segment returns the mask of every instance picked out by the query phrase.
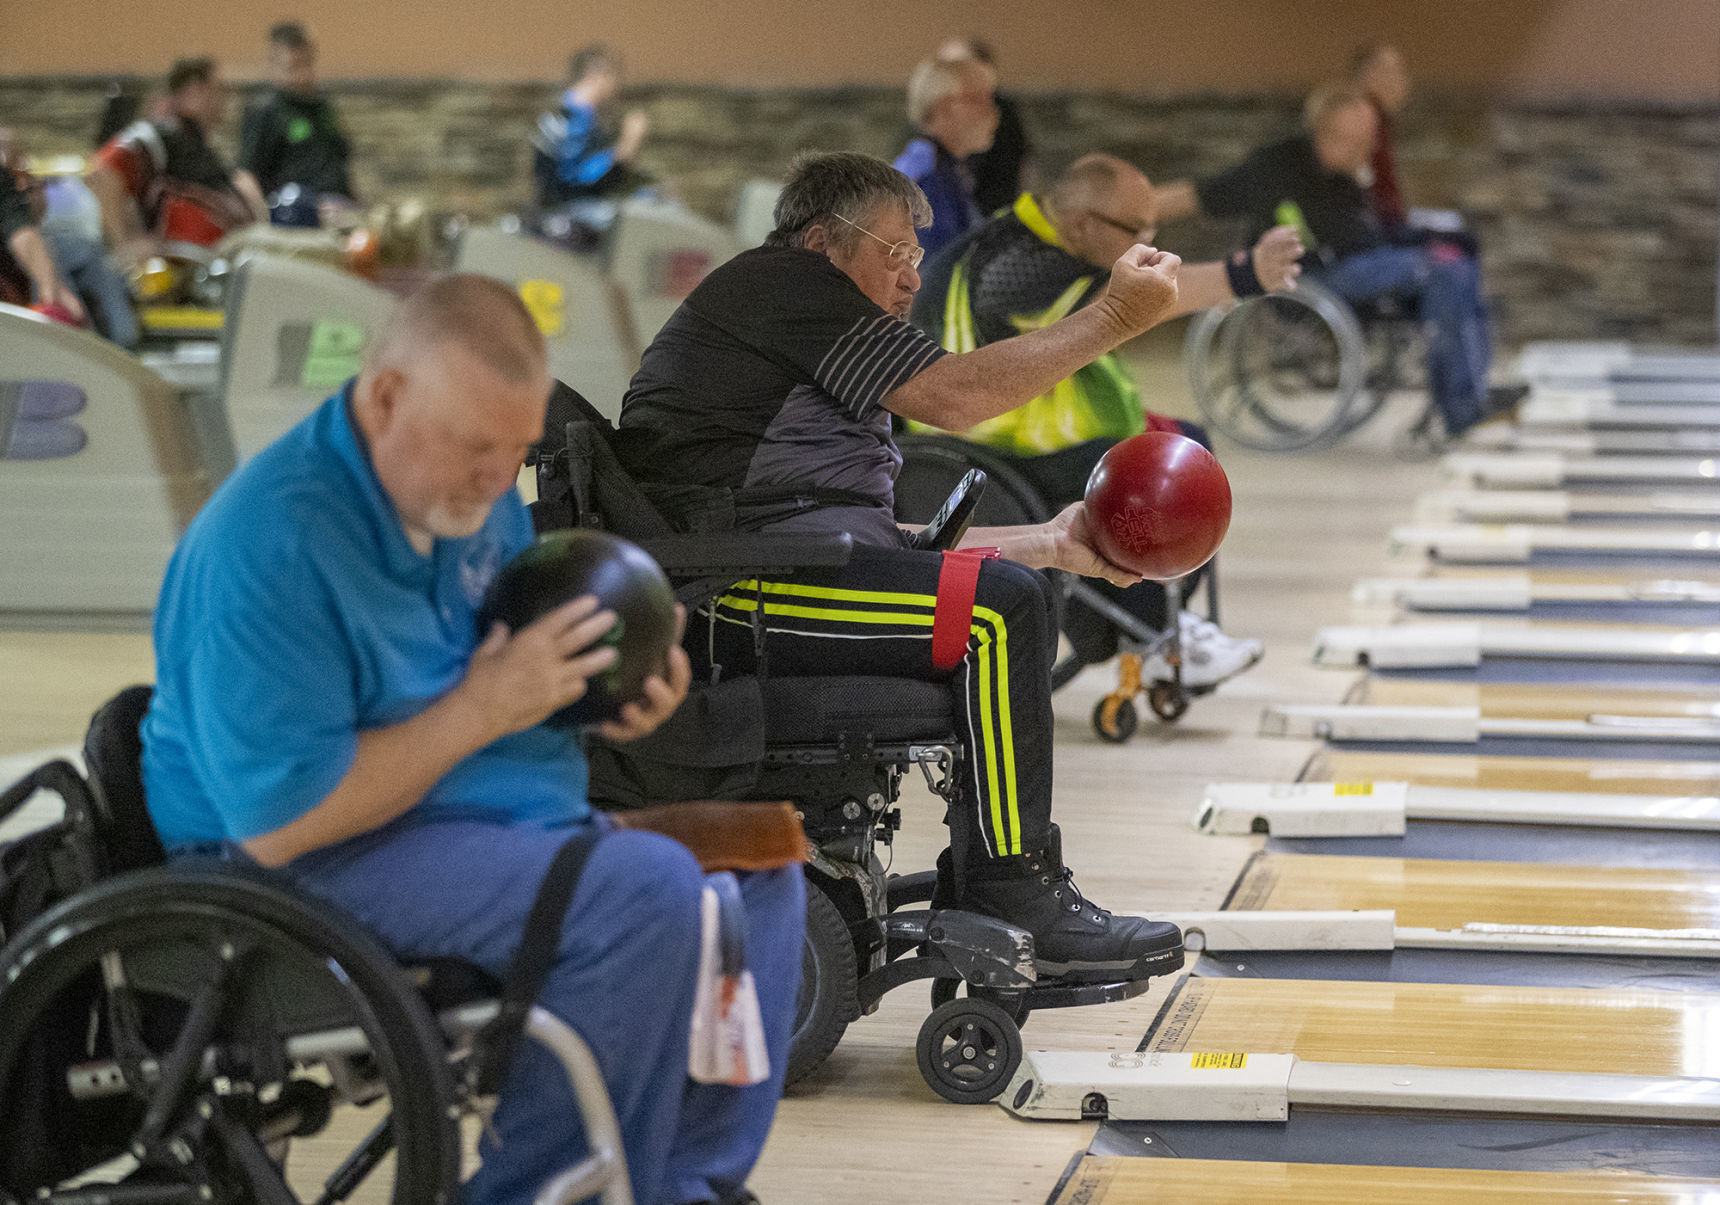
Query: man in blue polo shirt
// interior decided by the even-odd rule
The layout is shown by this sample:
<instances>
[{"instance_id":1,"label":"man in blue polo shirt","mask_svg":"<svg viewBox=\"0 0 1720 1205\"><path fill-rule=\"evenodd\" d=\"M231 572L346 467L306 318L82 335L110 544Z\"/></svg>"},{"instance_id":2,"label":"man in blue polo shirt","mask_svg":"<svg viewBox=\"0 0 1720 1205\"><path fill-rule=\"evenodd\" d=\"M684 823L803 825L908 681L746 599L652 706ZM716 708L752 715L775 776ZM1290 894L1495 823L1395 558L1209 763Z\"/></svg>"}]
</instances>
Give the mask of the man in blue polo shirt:
<instances>
[{"instance_id":1,"label":"man in blue polo shirt","mask_svg":"<svg viewBox=\"0 0 1720 1205\"><path fill-rule=\"evenodd\" d=\"M540 721L579 696L615 653L591 645L615 620L583 597L516 631L476 632L475 611L498 568L532 541L531 522L512 484L527 447L540 436L549 386L542 337L513 292L489 279L461 275L434 282L404 302L357 379L225 483L187 532L167 572L155 628L159 683L142 733L149 810L169 851L217 848L274 868L355 916L404 958L462 957L498 974L512 961L535 891L557 848L591 817L579 740ZM642 1203L747 1201L743 1182L767 1134L781 1086L798 980L805 889L796 869L747 876L742 889L774 1077L746 1090L687 1082L688 1032L696 976L702 872L688 850L654 833L610 832L595 848L566 917L558 957L539 1001L579 1029L598 1054L621 1123L636 1198ZM583 1142L573 1098L554 1059L525 1042L505 1086L468 1202L528 1202L547 1178L581 1157ZM604 735L624 740L650 732L684 699L690 670L677 648L666 680L657 677Z\"/></svg>"}]
</instances>

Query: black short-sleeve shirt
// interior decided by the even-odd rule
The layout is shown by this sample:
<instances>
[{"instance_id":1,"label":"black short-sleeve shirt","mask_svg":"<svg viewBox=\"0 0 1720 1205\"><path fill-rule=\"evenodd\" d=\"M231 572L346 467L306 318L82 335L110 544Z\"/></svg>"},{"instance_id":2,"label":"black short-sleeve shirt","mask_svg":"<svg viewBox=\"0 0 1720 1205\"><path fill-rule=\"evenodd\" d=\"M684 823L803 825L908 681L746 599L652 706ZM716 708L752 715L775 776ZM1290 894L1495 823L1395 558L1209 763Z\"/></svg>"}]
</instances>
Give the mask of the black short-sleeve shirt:
<instances>
[{"instance_id":1,"label":"black short-sleeve shirt","mask_svg":"<svg viewBox=\"0 0 1720 1205\"><path fill-rule=\"evenodd\" d=\"M5 245L20 230L37 225L29 192L21 186L10 169L0 166L0 253L4 253Z\"/></svg>"},{"instance_id":2,"label":"black short-sleeve shirt","mask_svg":"<svg viewBox=\"0 0 1720 1205\"><path fill-rule=\"evenodd\" d=\"M330 100L319 94L303 96L277 90L246 112L242 125L238 164L254 175L265 194L272 194L288 183L294 183L318 196L330 194L349 198L355 196L348 172L349 145Z\"/></svg>"},{"instance_id":3,"label":"black short-sleeve shirt","mask_svg":"<svg viewBox=\"0 0 1720 1205\"><path fill-rule=\"evenodd\" d=\"M1353 177L1328 171L1319 163L1311 139L1304 134L1259 148L1232 169L1197 182L1196 187L1202 210L1216 217L1244 217L1251 225L1250 242L1277 223L1277 210L1283 202L1294 201L1317 245L1312 249L1329 258L1342 258L1377 248L1385 241L1370 208L1365 190Z\"/></svg>"},{"instance_id":4,"label":"black short-sleeve shirt","mask_svg":"<svg viewBox=\"0 0 1720 1205\"><path fill-rule=\"evenodd\" d=\"M839 489L871 500L871 507L833 509L800 529L849 530L863 542L893 542L898 538L889 516L899 459L882 400L945 354L930 337L880 308L824 255L800 249L763 247L744 252L712 272L683 303L646 350L624 401L619 425L630 434L630 461L636 473L655 482L735 487L772 486Z\"/></svg>"}]
</instances>

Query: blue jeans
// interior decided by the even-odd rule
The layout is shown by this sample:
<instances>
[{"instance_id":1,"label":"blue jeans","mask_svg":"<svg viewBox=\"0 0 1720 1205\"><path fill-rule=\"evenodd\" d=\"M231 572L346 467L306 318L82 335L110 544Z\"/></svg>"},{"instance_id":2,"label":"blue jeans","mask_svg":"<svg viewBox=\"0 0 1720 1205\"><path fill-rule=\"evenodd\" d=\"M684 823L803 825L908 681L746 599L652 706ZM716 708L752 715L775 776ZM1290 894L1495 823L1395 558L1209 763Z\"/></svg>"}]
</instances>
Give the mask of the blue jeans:
<instances>
[{"instance_id":1,"label":"blue jeans","mask_svg":"<svg viewBox=\"0 0 1720 1205\"><path fill-rule=\"evenodd\" d=\"M1323 273L1321 279L1347 300L1357 304L1392 294L1418 298L1429 333L1427 368L1429 389L1444 418L1447 431L1455 436L1480 420L1487 391L1492 348L1487 305L1481 295L1478 262L1471 256L1430 247L1384 247L1345 258Z\"/></svg>"},{"instance_id":2,"label":"blue jeans","mask_svg":"<svg viewBox=\"0 0 1720 1205\"><path fill-rule=\"evenodd\" d=\"M766 1139L783 1085L801 968L806 883L798 867L740 876L748 921L748 953L766 1029L771 1078L748 1089L695 1083L688 1078L688 1041L700 939L699 905L705 876L683 845L655 833L609 831L593 850L563 923L559 955L539 1002L578 1029L599 1060L619 1119L635 1195L640 1205L669 1205L717 1199L742 1187ZM554 854L572 831L464 821L411 823L404 821L299 858L283 870L297 885L355 917L404 959L454 956L501 976L513 958L539 884ZM483 1166L466 1185L464 1199L472 1205L526 1205L548 1178L584 1156L586 1147L575 1102L559 1064L535 1042L522 1040L493 1121L494 1135L481 1143Z\"/></svg>"},{"instance_id":3,"label":"blue jeans","mask_svg":"<svg viewBox=\"0 0 1720 1205\"><path fill-rule=\"evenodd\" d=\"M44 236L57 269L68 284L83 300L98 331L105 337L122 347L134 347L140 339L140 330L125 280L109 260L101 243L67 231L46 229Z\"/></svg>"}]
</instances>

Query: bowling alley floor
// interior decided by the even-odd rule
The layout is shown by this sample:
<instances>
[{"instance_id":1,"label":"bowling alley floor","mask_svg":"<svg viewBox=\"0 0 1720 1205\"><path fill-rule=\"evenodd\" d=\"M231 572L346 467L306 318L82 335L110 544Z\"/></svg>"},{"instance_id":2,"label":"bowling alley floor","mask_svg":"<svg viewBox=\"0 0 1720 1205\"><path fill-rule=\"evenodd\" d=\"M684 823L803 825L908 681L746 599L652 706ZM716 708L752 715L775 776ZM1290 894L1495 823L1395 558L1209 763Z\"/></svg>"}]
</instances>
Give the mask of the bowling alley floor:
<instances>
[{"instance_id":1,"label":"bowling alley floor","mask_svg":"<svg viewBox=\"0 0 1720 1205\"><path fill-rule=\"evenodd\" d=\"M1166 726L1145 718L1132 744L1102 745L1089 728L1089 714L1112 682L1113 667L1092 668L1056 696L1056 815L1079 886L1095 901L1116 911L1216 908L1260 839L1199 837L1188 824L1200 790L1212 778L1290 779L1312 751L1312 743L1255 736L1261 706L1268 701L1338 702L1356 675L1311 667L1308 649L1319 624L1343 621L1353 580L1380 572L1389 527L1410 517L1415 495L1437 483L1433 464L1405 465L1390 455L1390 435L1412 415L1415 399L1405 398L1340 447L1311 455L1271 457L1219 446L1236 495L1234 521L1219 560L1223 627L1231 633L1262 638L1267 655L1255 669L1195 704L1178 724ZM854 1023L826 1065L788 1095L752 1184L766 1205L890 1205L911 1202L1044 1203L1072 1157L1094 1137L1092 1124L1019 1121L993 1106L960 1107L944 1103L920 1080L913 1040L928 1008L924 985L911 985L888 996L877 1014ZM0 756L77 741L93 708L120 686L152 674L146 636L0 633ZM1166 990L1126 1003L1033 1014L1023 1034L1029 1048L1133 1049L1147 1031ZM1155 410L1193 416L1180 364L1180 326L1129 349ZM928 867L942 840L940 811L920 787L905 798L905 825L894 854L899 870Z\"/></svg>"}]
</instances>

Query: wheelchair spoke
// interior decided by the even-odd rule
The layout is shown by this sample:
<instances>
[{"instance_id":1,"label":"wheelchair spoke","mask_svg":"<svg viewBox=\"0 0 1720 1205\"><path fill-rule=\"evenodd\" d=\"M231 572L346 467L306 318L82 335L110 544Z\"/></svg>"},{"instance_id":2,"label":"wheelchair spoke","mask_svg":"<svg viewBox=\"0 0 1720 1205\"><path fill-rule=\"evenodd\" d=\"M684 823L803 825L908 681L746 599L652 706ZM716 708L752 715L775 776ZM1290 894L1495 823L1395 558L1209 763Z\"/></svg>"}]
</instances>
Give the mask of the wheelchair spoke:
<instances>
[{"instance_id":1,"label":"wheelchair spoke","mask_svg":"<svg viewBox=\"0 0 1720 1205\"><path fill-rule=\"evenodd\" d=\"M313 1205L334 1205L347 1199L394 1148L393 1114L389 1113L347 1157L325 1183L323 1192Z\"/></svg>"},{"instance_id":2,"label":"wheelchair spoke","mask_svg":"<svg viewBox=\"0 0 1720 1205\"><path fill-rule=\"evenodd\" d=\"M228 1116L217 1106L210 1117L207 1133L213 1137L242 1179L249 1194L244 1199L262 1205L300 1205L299 1199L286 1184L279 1169L256 1136L247 1128Z\"/></svg>"},{"instance_id":3,"label":"wheelchair spoke","mask_svg":"<svg viewBox=\"0 0 1720 1205\"><path fill-rule=\"evenodd\" d=\"M196 994L177 1038L162 1062L156 1093L150 1101L135 1142L146 1147L154 1145L163 1135L179 1109L193 1080L201 1069L202 1056L223 1016L230 997L229 982L237 976L250 951L238 952L224 945L214 975Z\"/></svg>"}]
</instances>

